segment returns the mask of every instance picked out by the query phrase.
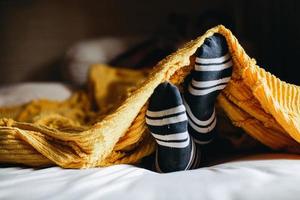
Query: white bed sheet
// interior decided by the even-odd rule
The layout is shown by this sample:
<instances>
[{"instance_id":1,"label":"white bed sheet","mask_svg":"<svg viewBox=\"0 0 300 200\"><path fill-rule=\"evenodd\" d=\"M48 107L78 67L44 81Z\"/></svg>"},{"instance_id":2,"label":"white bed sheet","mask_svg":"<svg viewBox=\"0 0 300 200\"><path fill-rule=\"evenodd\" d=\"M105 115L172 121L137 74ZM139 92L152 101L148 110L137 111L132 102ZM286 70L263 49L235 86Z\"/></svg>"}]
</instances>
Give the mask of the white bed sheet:
<instances>
[{"instance_id":1,"label":"white bed sheet","mask_svg":"<svg viewBox=\"0 0 300 200\"><path fill-rule=\"evenodd\" d=\"M14 167L4 168L0 168L0 199L123 199L121 200L132 199L154 200L163 199L200 199L219 200L236 199L241 200L256 199L285 200L299 199L300 195L300 160L278 159L273 160L263 160L241 161L231 162L210 167L187 171L164 174L160 174L147 170L129 165L119 165L103 168L97 168L81 170L63 169L56 167L47 168L38 170Z\"/></svg>"}]
</instances>

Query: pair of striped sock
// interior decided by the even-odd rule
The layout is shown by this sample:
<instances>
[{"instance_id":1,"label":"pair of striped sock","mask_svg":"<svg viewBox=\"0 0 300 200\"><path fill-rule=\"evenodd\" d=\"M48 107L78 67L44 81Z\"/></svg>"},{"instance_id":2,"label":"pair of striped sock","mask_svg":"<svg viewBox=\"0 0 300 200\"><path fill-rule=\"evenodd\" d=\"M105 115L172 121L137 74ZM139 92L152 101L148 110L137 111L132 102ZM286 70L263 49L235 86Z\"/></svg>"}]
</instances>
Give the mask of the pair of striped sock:
<instances>
[{"instance_id":1,"label":"pair of striped sock","mask_svg":"<svg viewBox=\"0 0 300 200\"><path fill-rule=\"evenodd\" d=\"M232 63L225 38L219 34L216 34L206 39L203 44L196 52L196 57L194 69L189 77L185 80L185 90L183 94L180 93L177 87L167 82L162 83L156 88L149 101L148 109L146 115L146 123L150 131L157 143L155 166L156 171L161 172L171 172L198 168L200 165L201 156L200 146L211 142L216 135L216 126L217 122L214 103L221 90L225 88L230 79L232 71Z\"/></svg>"}]
</instances>

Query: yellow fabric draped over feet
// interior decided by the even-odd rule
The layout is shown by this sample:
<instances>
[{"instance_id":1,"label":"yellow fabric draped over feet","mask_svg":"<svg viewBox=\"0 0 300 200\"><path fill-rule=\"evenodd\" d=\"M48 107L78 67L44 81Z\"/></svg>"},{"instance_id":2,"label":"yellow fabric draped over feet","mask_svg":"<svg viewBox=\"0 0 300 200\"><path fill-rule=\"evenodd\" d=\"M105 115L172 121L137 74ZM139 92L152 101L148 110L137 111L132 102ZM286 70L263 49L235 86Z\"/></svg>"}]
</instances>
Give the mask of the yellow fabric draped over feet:
<instances>
[{"instance_id":1,"label":"yellow fabric draped over feet","mask_svg":"<svg viewBox=\"0 0 300 200\"><path fill-rule=\"evenodd\" d=\"M216 33L220 33L226 38L233 61L233 73L231 81L218 97L218 105L226 114L235 126L241 127L248 134L265 145L275 150L300 154L300 86L285 83L256 65L255 60L249 57L229 30L221 25L208 30L205 34L190 42L157 64L152 71L121 69L114 68L103 65L95 65L90 68L88 91L79 91L74 93L72 97L63 102L57 102L45 100L37 100L24 105L12 108L0 108L0 163L14 163L40 167L43 166L58 165L65 168L84 168L109 165L121 163L137 163L144 157L152 153L155 149L155 142L147 131L145 124L145 114L148 99L156 87L163 81L170 81L180 87L185 77L189 74L193 67L195 50L202 45L205 39Z\"/></svg>"}]
</instances>

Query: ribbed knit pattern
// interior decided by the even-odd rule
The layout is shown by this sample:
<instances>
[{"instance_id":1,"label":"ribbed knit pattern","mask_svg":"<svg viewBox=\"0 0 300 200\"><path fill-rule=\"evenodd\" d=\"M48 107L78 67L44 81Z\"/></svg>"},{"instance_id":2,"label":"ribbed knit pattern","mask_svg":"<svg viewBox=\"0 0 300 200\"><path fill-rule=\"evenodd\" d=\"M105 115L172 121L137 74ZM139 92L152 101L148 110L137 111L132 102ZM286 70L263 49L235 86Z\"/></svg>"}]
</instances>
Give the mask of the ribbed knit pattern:
<instances>
[{"instance_id":1,"label":"ribbed knit pattern","mask_svg":"<svg viewBox=\"0 0 300 200\"><path fill-rule=\"evenodd\" d=\"M142 158L155 151L155 143L150 134L146 131L145 118L147 107L147 102L156 87L164 81L169 81L180 87L184 79L193 68L196 50L202 45L205 39L216 33L222 34L226 39L233 63L233 73L230 81L227 86L218 97L218 103L235 125L241 127L250 135L266 145L274 149L289 152L300 153L300 87L285 83L256 65L255 60L249 57L229 30L220 25L207 31L204 35L188 43L178 50L158 63L142 83L145 72L132 72L135 76L127 82L132 84L133 79L138 83L133 89L123 88L118 91L113 91L107 86L105 92L99 89L99 84L115 83L123 79L117 76L121 71L103 66L94 66L90 72L90 92L86 93L76 93L68 100L64 102L53 102L45 100L36 101L20 107L8 109L1 109L0 130L0 163L17 163L32 166L39 166L58 165L65 168L83 168L101 166L106 166L119 163L137 163ZM125 90L127 95L105 108L110 101L105 100L109 90L111 94ZM95 112L91 109L93 103L104 106L105 113ZM97 72L97 68L114 74L114 79L107 79L106 72L102 75ZM130 77L130 72L126 72L124 77Z\"/></svg>"}]
</instances>

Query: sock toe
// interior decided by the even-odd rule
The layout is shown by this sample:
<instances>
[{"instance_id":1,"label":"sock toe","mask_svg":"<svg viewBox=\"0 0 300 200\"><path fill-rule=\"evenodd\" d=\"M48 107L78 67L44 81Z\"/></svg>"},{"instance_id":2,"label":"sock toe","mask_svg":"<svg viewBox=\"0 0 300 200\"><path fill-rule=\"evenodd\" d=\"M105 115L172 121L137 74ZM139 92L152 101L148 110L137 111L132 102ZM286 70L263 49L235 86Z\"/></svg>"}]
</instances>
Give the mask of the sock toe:
<instances>
[{"instance_id":1,"label":"sock toe","mask_svg":"<svg viewBox=\"0 0 300 200\"><path fill-rule=\"evenodd\" d=\"M149 103L148 109L152 111L158 111L163 109L167 109L181 105L183 103L182 100L180 93L177 87L172 84L168 82L163 82L165 83L161 83L154 91L154 92L150 98Z\"/></svg>"},{"instance_id":2,"label":"sock toe","mask_svg":"<svg viewBox=\"0 0 300 200\"><path fill-rule=\"evenodd\" d=\"M202 58L213 58L220 57L224 55L228 52L228 49L225 37L220 34L217 33L206 39L205 40L202 46L196 51L196 55Z\"/></svg>"}]
</instances>

